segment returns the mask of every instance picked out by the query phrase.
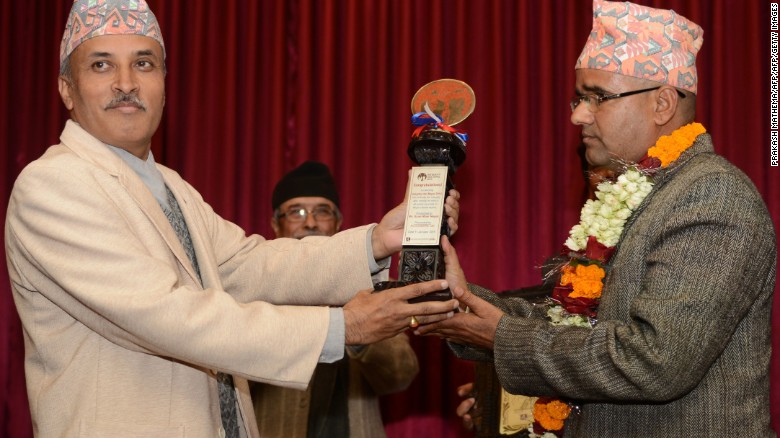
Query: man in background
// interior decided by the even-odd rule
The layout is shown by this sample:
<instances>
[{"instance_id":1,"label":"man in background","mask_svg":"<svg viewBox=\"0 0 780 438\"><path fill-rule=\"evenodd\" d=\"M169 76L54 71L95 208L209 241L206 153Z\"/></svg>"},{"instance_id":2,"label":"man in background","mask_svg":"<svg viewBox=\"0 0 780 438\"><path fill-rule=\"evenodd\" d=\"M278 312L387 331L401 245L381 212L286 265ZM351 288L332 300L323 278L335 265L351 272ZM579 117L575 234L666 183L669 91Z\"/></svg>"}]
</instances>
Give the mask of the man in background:
<instances>
[{"instance_id":1,"label":"man in background","mask_svg":"<svg viewBox=\"0 0 780 438\"><path fill-rule=\"evenodd\" d=\"M364 346L347 346L345 358L333 363L318 363L308 388L304 391L257 383L250 386L260 434L265 437L303 438L308 437L384 437L385 433L380 413L378 396L401 391L407 388L419 371L417 359L406 334L402 333L388 339ZM273 215L271 224L277 238L301 239L307 236L331 236L339 232L342 222L339 197L335 182L327 166L318 162L306 161L283 177L276 185L272 198Z\"/></svg>"}]
</instances>

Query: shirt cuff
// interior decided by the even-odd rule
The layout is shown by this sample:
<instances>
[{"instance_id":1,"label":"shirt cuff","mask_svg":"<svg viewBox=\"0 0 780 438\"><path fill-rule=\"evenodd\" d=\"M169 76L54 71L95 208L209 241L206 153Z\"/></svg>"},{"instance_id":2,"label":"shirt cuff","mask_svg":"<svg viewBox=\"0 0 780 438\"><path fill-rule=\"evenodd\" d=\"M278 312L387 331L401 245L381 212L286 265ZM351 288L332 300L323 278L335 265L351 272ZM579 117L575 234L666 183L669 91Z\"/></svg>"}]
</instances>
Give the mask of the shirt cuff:
<instances>
[{"instance_id":1,"label":"shirt cuff","mask_svg":"<svg viewBox=\"0 0 780 438\"><path fill-rule=\"evenodd\" d=\"M355 357L361 354L367 347L367 345L347 345L346 348L347 352L350 357Z\"/></svg>"},{"instance_id":2,"label":"shirt cuff","mask_svg":"<svg viewBox=\"0 0 780 438\"><path fill-rule=\"evenodd\" d=\"M373 256L372 237L373 231L376 226L376 224L371 225L366 234L366 249L370 272L372 276L373 276L389 268L391 260L391 256L383 259L379 261L376 261Z\"/></svg>"},{"instance_id":3,"label":"shirt cuff","mask_svg":"<svg viewBox=\"0 0 780 438\"><path fill-rule=\"evenodd\" d=\"M332 363L344 358L345 340L345 322L342 308L336 307L329 308L330 316L327 336L320 356L317 362L324 363Z\"/></svg>"}]
</instances>

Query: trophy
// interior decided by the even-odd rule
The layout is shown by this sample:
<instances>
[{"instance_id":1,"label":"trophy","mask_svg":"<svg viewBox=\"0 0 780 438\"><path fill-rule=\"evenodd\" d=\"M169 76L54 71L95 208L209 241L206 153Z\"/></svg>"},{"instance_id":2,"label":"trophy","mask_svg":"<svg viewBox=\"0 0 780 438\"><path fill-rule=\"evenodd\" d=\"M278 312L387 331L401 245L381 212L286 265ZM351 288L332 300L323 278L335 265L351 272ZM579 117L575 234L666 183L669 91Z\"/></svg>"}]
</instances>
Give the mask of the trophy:
<instances>
[{"instance_id":1,"label":"trophy","mask_svg":"<svg viewBox=\"0 0 780 438\"><path fill-rule=\"evenodd\" d=\"M405 224L398 270L399 280L395 282L385 282L375 285L375 291L408 284L444 278L445 270L443 251L440 246L440 236L450 234L444 209L444 202L450 189L455 188L451 177L466 158L466 134L455 130L453 126L467 118L474 111L475 97L473 90L464 82L453 79L441 79L429 83L420 88L412 99L412 123L417 127L413 134L407 150L408 155L415 164L411 171ZM452 299L451 291L445 290L414 298L410 302Z\"/></svg>"}]
</instances>

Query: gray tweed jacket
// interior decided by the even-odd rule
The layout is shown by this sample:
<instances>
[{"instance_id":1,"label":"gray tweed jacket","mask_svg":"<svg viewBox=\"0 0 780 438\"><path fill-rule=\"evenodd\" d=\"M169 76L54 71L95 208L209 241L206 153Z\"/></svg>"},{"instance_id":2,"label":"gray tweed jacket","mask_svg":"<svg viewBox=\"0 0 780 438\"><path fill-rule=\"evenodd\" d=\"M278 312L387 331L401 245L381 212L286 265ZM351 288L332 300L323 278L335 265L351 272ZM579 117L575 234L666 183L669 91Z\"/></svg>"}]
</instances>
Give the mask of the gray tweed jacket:
<instances>
[{"instance_id":1,"label":"gray tweed jacket","mask_svg":"<svg viewBox=\"0 0 780 438\"><path fill-rule=\"evenodd\" d=\"M713 152L710 136L704 133L679 160L655 176L655 188L627 223L608 272L599 311L599 321L593 329L553 326L545 321L541 309L519 298L499 300L494 293L475 286L472 291L508 312L498 324L493 352L451 345L456 354L468 359L493 360L502 386L513 393L564 397L581 405L582 410L567 421L565 437L771 437L769 409L770 312L776 272L776 238L768 211L752 183L742 172Z\"/></svg>"}]
</instances>

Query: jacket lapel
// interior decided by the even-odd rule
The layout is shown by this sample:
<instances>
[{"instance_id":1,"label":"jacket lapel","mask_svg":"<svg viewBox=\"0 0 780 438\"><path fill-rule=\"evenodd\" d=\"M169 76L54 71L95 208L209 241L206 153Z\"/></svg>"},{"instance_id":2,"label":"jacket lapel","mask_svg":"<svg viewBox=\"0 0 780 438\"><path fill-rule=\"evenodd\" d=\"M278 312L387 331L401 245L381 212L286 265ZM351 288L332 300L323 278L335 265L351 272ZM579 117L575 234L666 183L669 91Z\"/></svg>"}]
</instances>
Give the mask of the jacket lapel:
<instances>
[{"instance_id":1,"label":"jacket lapel","mask_svg":"<svg viewBox=\"0 0 780 438\"><path fill-rule=\"evenodd\" d=\"M68 120L61 136L62 143L83 159L115 176L120 184L134 200L148 218L174 255L196 284L200 283L183 247L160 205L140 178L123 160L114 153L104 144L85 131L75 122Z\"/></svg>"},{"instance_id":2,"label":"jacket lapel","mask_svg":"<svg viewBox=\"0 0 780 438\"><path fill-rule=\"evenodd\" d=\"M169 221L162 208L143 182L129 167L125 166L126 171L118 176L120 182L127 190L130 195L136 202L153 224L177 259L191 277L196 284L200 284L198 277L194 270L180 241Z\"/></svg>"}]
</instances>

